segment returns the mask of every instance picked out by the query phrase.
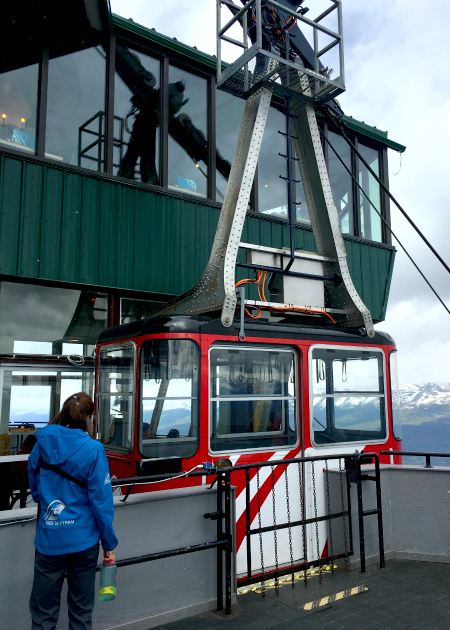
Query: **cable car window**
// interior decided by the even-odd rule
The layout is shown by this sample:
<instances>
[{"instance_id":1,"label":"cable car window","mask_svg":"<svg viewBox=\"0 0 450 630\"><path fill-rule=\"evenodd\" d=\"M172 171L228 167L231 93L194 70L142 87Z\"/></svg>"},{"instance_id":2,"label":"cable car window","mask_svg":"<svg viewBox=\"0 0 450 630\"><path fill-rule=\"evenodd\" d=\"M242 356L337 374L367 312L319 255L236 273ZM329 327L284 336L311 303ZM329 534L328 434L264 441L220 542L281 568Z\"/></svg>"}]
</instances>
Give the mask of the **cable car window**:
<instances>
[{"instance_id":1,"label":"cable car window","mask_svg":"<svg viewBox=\"0 0 450 630\"><path fill-rule=\"evenodd\" d=\"M269 348L248 349L227 347L215 347L210 350L210 449L215 452L252 449L291 447L298 442L298 430L295 418L297 384L296 379L296 362L294 350Z\"/></svg>"},{"instance_id":2,"label":"cable car window","mask_svg":"<svg viewBox=\"0 0 450 630\"><path fill-rule=\"evenodd\" d=\"M321 347L312 349L310 371L312 402L311 406L313 419L314 441L316 445L351 442L384 441L387 435L386 426L384 371L384 355L380 349L359 350L340 348Z\"/></svg>"},{"instance_id":3,"label":"cable car window","mask_svg":"<svg viewBox=\"0 0 450 630\"><path fill-rule=\"evenodd\" d=\"M133 408L134 377L135 371L135 344L118 347L105 346L100 350L99 361L97 427L98 439L109 449L130 451L132 447L132 433L134 417Z\"/></svg>"},{"instance_id":4,"label":"cable car window","mask_svg":"<svg viewBox=\"0 0 450 630\"><path fill-rule=\"evenodd\" d=\"M172 340L157 339L145 342L141 354L141 401L140 452L145 457L192 457L198 449L199 443L199 350L197 345L189 340L176 339Z\"/></svg>"},{"instance_id":5,"label":"cable car window","mask_svg":"<svg viewBox=\"0 0 450 630\"><path fill-rule=\"evenodd\" d=\"M398 370L397 351L392 351L390 355L390 373L391 395L392 420L393 424L393 432L396 440L401 441L402 439L401 417L400 398L400 390L398 374Z\"/></svg>"}]
</instances>

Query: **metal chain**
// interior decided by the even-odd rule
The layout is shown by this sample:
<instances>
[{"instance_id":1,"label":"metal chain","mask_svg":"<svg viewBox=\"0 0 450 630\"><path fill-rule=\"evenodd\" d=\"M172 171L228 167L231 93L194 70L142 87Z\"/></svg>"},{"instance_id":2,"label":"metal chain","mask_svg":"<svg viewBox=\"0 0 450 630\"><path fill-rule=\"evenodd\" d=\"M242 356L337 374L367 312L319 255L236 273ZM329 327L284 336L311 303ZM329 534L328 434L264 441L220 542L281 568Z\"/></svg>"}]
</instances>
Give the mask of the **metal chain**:
<instances>
[{"instance_id":1,"label":"metal chain","mask_svg":"<svg viewBox=\"0 0 450 630\"><path fill-rule=\"evenodd\" d=\"M266 591L264 577L265 573L264 566L263 551L262 534L260 530L259 535L260 548L261 562L261 592L263 599L265 596L265 589ZM257 480L257 489L258 511L258 522L259 528L261 531L261 513L260 490L260 483L259 474L260 470L258 467L256 476Z\"/></svg>"},{"instance_id":2,"label":"metal chain","mask_svg":"<svg viewBox=\"0 0 450 630\"><path fill-rule=\"evenodd\" d=\"M343 515L343 528L344 538L345 560L345 571L347 574L349 570L348 553L347 525L345 515ZM343 481L342 468L341 458L339 458L339 472L340 482L341 500L342 512L346 511L345 510Z\"/></svg>"},{"instance_id":3,"label":"metal chain","mask_svg":"<svg viewBox=\"0 0 450 630\"><path fill-rule=\"evenodd\" d=\"M285 466L285 476L286 498L288 524L289 547L290 553L291 573L292 589L295 585L294 568L292 538L290 511L289 491L288 480L288 463Z\"/></svg>"},{"instance_id":4,"label":"metal chain","mask_svg":"<svg viewBox=\"0 0 450 630\"><path fill-rule=\"evenodd\" d=\"M329 556L331 560L331 571L334 576L334 567L333 552L332 529L332 522L330 518L331 513L330 498L329 476L328 461L329 460L325 460L326 485L327 497L327 514L329 518L328 522L329 526L329 539L330 543Z\"/></svg>"},{"instance_id":5,"label":"metal chain","mask_svg":"<svg viewBox=\"0 0 450 630\"><path fill-rule=\"evenodd\" d=\"M304 504L304 498L302 478L302 462L299 462L298 467L299 485L300 501L301 515L302 521L305 517ZM307 587L307 571L306 567L307 557L306 532L306 526L304 523L302 526L303 545L304 565L303 574L304 582L304 586Z\"/></svg>"},{"instance_id":6,"label":"metal chain","mask_svg":"<svg viewBox=\"0 0 450 630\"><path fill-rule=\"evenodd\" d=\"M274 529L274 539L275 561L275 590L277 597L279 594L279 590L278 567L278 559L277 536L277 531L278 530ZM271 469L272 492L273 514L273 522L274 528L276 525L276 516L275 493L274 467L272 464Z\"/></svg>"},{"instance_id":7,"label":"metal chain","mask_svg":"<svg viewBox=\"0 0 450 630\"><path fill-rule=\"evenodd\" d=\"M320 556L319 533L318 523L317 519L318 515L317 510L317 498L316 493L315 474L314 461L311 461L312 475L313 500L315 521L316 541L317 554L317 558L319 562L319 583L322 584L322 565Z\"/></svg>"}]
</instances>

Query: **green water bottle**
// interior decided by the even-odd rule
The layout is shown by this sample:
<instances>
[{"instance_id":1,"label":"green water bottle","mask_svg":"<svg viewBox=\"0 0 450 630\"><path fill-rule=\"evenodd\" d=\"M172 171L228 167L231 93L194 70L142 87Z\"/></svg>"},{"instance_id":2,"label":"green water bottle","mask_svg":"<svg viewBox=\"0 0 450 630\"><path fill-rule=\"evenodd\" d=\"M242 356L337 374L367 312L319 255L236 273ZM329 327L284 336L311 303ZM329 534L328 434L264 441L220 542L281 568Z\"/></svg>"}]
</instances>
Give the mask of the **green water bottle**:
<instances>
[{"instance_id":1,"label":"green water bottle","mask_svg":"<svg viewBox=\"0 0 450 630\"><path fill-rule=\"evenodd\" d=\"M99 599L102 601L110 601L115 599L116 595L116 581L117 567L114 560L110 561L106 560L105 559L100 569L100 578Z\"/></svg>"}]
</instances>

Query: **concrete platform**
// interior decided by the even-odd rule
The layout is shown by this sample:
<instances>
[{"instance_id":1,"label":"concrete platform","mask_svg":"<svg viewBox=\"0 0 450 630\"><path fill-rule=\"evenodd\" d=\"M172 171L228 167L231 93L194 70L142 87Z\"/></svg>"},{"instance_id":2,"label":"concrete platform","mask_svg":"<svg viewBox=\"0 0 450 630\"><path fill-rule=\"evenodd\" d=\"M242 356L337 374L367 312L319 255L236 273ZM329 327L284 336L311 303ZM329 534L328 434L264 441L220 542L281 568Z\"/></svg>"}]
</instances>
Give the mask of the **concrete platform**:
<instances>
[{"instance_id":1,"label":"concrete platform","mask_svg":"<svg viewBox=\"0 0 450 630\"><path fill-rule=\"evenodd\" d=\"M389 560L384 571L371 564L366 575L361 575L355 570L345 573L344 567L323 574L320 586L318 572L309 579L306 589L301 579L296 579L294 589L289 581L282 584L277 595L274 587L267 587L265 597L261 596L260 589L239 594L231 618L225 618L215 613L204 613L188 619L159 626L159 630L270 630L310 630L324 628L335 630L354 630L358 628L386 630L442 630L450 628L450 564L403 560Z\"/></svg>"}]
</instances>

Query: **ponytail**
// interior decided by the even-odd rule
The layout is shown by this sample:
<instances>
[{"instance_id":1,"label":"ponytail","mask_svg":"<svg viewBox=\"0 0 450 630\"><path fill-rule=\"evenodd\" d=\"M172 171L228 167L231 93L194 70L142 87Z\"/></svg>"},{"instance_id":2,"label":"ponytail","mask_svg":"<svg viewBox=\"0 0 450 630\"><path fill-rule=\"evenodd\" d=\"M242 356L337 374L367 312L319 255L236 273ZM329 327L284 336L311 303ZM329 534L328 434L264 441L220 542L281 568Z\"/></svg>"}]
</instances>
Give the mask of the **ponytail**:
<instances>
[{"instance_id":1,"label":"ponytail","mask_svg":"<svg viewBox=\"0 0 450 630\"><path fill-rule=\"evenodd\" d=\"M66 399L60 412L53 418L49 422L49 424L56 424L75 429L80 429L88 433L89 433L89 419L94 410L94 404L90 396L83 392L79 392Z\"/></svg>"}]
</instances>

